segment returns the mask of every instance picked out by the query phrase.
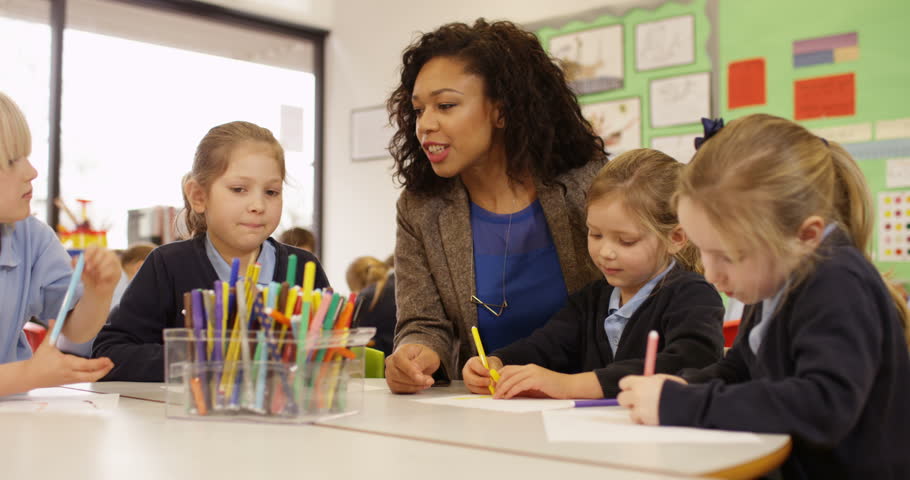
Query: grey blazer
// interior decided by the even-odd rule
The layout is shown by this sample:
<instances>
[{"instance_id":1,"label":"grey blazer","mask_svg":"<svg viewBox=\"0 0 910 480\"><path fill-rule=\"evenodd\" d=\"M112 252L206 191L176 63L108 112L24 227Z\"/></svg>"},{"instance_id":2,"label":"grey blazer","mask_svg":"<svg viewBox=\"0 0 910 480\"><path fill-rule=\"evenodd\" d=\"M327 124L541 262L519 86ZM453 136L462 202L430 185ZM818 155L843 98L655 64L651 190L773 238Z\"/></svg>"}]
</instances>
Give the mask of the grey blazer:
<instances>
[{"instance_id":1,"label":"grey blazer","mask_svg":"<svg viewBox=\"0 0 910 480\"><path fill-rule=\"evenodd\" d=\"M397 238L395 252L397 319L394 345L416 343L431 347L441 358L441 367L434 376L438 379L460 378L463 365L475 353L470 329L477 324L477 306L470 301L475 286L472 231L470 221L470 200L462 183L458 181L447 193L434 196L403 191L397 203ZM561 175L553 185L545 186L536 181L537 195L543 209L558 255L565 282L569 295L601 276L587 254L585 207L585 194L594 176L607 161L598 160Z\"/></svg>"}]
</instances>

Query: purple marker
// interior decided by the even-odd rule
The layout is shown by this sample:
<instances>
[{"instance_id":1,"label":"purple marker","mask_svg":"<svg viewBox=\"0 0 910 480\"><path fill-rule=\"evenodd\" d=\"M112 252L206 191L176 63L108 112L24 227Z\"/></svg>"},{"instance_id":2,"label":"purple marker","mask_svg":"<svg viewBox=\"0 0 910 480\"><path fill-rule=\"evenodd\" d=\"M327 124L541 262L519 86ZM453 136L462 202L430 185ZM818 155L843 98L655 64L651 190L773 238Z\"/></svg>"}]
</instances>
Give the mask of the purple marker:
<instances>
[{"instance_id":1,"label":"purple marker","mask_svg":"<svg viewBox=\"0 0 910 480\"><path fill-rule=\"evenodd\" d=\"M595 399L593 400L578 400L574 401L574 408L591 407L618 406L619 406L618 399Z\"/></svg>"}]
</instances>

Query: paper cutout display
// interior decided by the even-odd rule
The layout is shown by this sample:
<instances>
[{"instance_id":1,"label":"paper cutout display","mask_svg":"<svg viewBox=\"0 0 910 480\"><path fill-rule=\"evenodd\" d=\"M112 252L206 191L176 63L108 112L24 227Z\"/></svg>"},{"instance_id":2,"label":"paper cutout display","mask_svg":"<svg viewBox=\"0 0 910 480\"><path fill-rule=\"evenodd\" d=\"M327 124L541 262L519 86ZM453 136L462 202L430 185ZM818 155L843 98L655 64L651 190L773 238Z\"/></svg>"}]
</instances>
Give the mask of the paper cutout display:
<instances>
[{"instance_id":1,"label":"paper cutout display","mask_svg":"<svg viewBox=\"0 0 910 480\"><path fill-rule=\"evenodd\" d=\"M636 42L636 65L638 70L643 71L672 66L690 64L695 61L694 34L694 16L688 15L639 24L635 26Z\"/></svg>"},{"instance_id":2,"label":"paper cutout display","mask_svg":"<svg viewBox=\"0 0 910 480\"><path fill-rule=\"evenodd\" d=\"M650 84L650 120L652 128L657 128L677 125L698 124L702 117L711 117L710 110L710 74L705 72L653 80Z\"/></svg>"}]
</instances>

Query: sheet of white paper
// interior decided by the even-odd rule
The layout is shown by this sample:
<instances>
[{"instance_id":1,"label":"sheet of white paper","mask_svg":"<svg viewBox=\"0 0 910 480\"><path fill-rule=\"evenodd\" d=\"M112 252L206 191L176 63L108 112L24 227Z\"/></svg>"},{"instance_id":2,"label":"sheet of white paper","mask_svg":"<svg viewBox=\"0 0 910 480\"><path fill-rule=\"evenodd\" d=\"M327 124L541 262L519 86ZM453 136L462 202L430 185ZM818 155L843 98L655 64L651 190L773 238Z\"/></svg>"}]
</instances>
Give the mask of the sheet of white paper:
<instances>
[{"instance_id":1,"label":"sheet of white paper","mask_svg":"<svg viewBox=\"0 0 910 480\"><path fill-rule=\"evenodd\" d=\"M651 126L655 128L678 125L698 124L701 118L710 118L710 73L705 72L653 80L650 84Z\"/></svg>"},{"instance_id":2,"label":"sheet of white paper","mask_svg":"<svg viewBox=\"0 0 910 480\"><path fill-rule=\"evenodd\" d=\"M694 139L701 134L694 133L686 134L670 136L656 136L651 138L651 148L662 152L672 157L680 163L689 163L695 154Z\"/></svg>"},{"instance_id":3,"label":"sheet of white paper","mask_svg":"<svg viewBox=\"0 0 910 480\"><path fill-rule=\"evenodd\" d=\"M876 131L876 138L879 140L906 138L910 137L910 118L902 118L903 119L877 121L875 129Z\"/></svg>"},{"instance_id":4,"label":"sheet of white paper","mask_svg":"<svg viewBox=\"0 0 910 480\"><path fill-rule=\"evenodd\" d=\"M636 43L636 66L639 71L649 70L677 65L691 64L695 61L694 46L694 16L688 15L639 24L635 25Z\"/></svg>"},{"instance_id":5,"label":"sheet of white paper","mask_svg":"<svg viewBox=\"0 0 910 480\"><path fill-rule=\"evenodd\" d=\"M694 428L638 425L632 422L626 409L619 407L608 407L593 409L572 409L547 411L542 412L547 438L551 442L632 443L756 443L760 441L759 437L753 433L700 429Z\"/></svg>"},{"instance_id":6,"label":"sheet of white paper","mask_svg":"<svg viewBox=\"0 0 910 480\"><path fill-rule=\"evenodd\" d=\"M365 384L363 386L363 390L364 392L375 391L389 391L388 387L384 385L380 386Z\"/></svg>"},{"instance_id":7,"label":"sheet of white paper","mask_svg":"<svg viewBox=\"0 0 910 480\"><path fill-rule=\"evenodd\" d=\"M863 123L861 124L855 124L811 129L812 133L820 137L843 144L871 141L872 137L872 127L871 123Z\"/></svg>"},{"instance_id":8,"label":"sheet of white paper","mask_svg":"<svg viewBox=\"0 0 910 480\"><path fill-rule=\"evenodd\" d=\"M61 414L94 415L110 413L117 408L119 400L119 394L99 394L73 391L72 394L60 394L58 389L48 389L55 391L51 392L39 388L28 393L8 396L0 398L0 413L16 413Z\"/></svg>"},{"instance_id":9,"label":"sheet of white paper","mask_svg":"<svg viewBox=\"0 0 910 480\"><path fill-rule=\"evenodd\" d=\"M896 158L886 160L886 187L891 188L910 187L910 158Z\"/></svg>"},{"instance_id":10,"label":"sheet of white paper","mask_svg":"<svg viewBox=\"0 0 910 480\"><path fill-rule=\"evenodd\" d=\"M506 400L494 399L488 395L474 395L468 394L464 395L431 398L414 400L423 403L464 408L471 408L513 413L541 412L547 410L569 408L575 406L572 400L516 398Z\"/></svg>"}]
</instances>

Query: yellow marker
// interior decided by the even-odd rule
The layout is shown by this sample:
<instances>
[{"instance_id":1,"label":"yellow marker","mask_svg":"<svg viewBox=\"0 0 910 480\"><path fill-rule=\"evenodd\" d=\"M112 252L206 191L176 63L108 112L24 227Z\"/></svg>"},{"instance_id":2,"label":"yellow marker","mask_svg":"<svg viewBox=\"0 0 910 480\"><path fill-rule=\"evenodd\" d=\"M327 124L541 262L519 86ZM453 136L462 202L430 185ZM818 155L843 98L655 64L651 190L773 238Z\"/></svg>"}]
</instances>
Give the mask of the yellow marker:
<instances>
[{"instance_id":1,"label":"yellow marker","mask_svg":"<svg viewBox=\"0 0 910 480\"><path fill-rule=\"evenodd\" d=\"M477 327L472 327L472 332L477 350L479 356L484 367L487 368L494 383L499 381L500 377L497 371L489 366L482 344ZM491 383L488 387L492 395L495 394L495 386Z\"/></svg>"},{"instance_id":2,"label":"yellow marker","mask_svg":"<svg viewBox=\"0 0 910 480\"><path fill-rule=\"evenodd\" d=\"M316 267L315 262L310 261L305 264L304 269L303 283L302 287L303 287L302 293L304 302L310 300L312 292L314 288L315 281Z\"/></svg>"}]
</instances>

